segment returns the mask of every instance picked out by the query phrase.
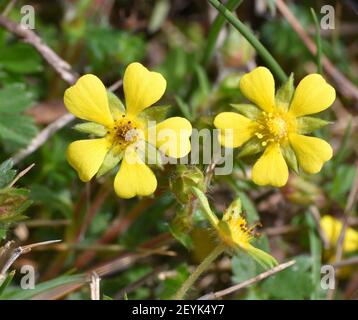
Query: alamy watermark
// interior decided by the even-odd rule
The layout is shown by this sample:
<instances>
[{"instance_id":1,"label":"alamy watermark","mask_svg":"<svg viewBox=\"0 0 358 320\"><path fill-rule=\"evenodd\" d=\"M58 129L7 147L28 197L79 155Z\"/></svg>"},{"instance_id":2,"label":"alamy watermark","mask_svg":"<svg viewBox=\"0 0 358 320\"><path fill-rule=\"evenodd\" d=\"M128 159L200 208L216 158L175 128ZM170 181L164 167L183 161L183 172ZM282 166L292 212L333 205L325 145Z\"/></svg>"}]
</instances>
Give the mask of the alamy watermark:
<instances>
[{"instance_id":1,"label":"alamy watermark","mask_svg":"<svg viewBox=\"0 0 358 320\"><path fill-rule=\"evenodd\" d=\"M26 29L31 29L31 30L35 29L35 10L33 6L29 5L24 5L23 7L22 5L20 12L22 16L20 23L22 27L23 27Z\"/></svg>"}]
</instances>

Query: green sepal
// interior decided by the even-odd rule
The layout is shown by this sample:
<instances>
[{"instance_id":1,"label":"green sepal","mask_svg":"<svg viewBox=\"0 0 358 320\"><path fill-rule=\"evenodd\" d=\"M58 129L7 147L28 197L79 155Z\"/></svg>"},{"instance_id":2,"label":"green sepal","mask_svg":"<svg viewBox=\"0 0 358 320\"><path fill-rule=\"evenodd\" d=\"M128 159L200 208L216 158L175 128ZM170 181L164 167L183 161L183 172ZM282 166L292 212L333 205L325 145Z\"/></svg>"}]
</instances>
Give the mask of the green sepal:
<instances>
[{"instance_id":1,"label":"green sepal","mask_svg":"<svg viewBox=\"0 0 358 320\"><path fill-rule=\"evenodd\" d=\"M98 172L97 173L96 177L100 177L107 173L111 170L118 165L118 163L122 160L123 156L123 152L119 154L115 154L111 151L109 151L106 155L104 160Z\"/></svg>"},{"instance_id":2,"label":"green sepal","mask_svg":"<svg viewBox=\"0 0 358 320\"><path fill-rule=\"evenodd\" d=\"M231 106L241 114L251 119L257 119L260 115L262 111L258 108L251 104L230 104Z\"/></svg>"},{"instance_id":3,"label":"green sepal","mask_svg":"<svg viewBox=\"0 0 358 320\"><path fill-rule=\"evenodd\" d=\"M218 228L219 220L216 215L215 215L211 209L206 196L205 195L201 190L195 187L192 187L192 190L198 199L201 206L203 212L210 223L214 228Z\"/></svg>"},{"instance_id":4,"label":"green sepal","mask_svg":"<svg viewBox=\"0 0 358 320\"><path fill-rule=\"evenodd\" d=\"M142 111L140 115L141 118L144 118L150 121L154 121L158 123L166 119L168 113L171 106L169 105L164 105L162 106L153 106Z\"/></svg>"},{"instance_id":5,"label":"green sepal","mask_svg":"<svg viewBox=\"0 0 358 320\"><path fill-rule=\"evenodd\" d=\"M245 157L257 154L263 151L264 147L262 145L261 140L257 139L250 139L249 141L244 144L240 151L238 155L238 159L239 158Z\"/></svg>"},{"instance_id":6,"label":"green sepal","mask_svg":"<svg viewBox=\"0 0 358 320\"><path fill-rule=\"evenodd\" d=\"M297 158L295 153L292 148L288 145L281 148L281 149L284 159L285 157L286 162L291 169L297 174L299 174L299 171Z\"/></svg>"},{"instance_id":7,"label":"green sepal","mask_svg":"<svg viewBox=\"0 0 358 320\"><path fill-rule=\"evenodd\" d=\"M294 93L295 88L294 87L294 76L292 72L290 76L288 79L278 90L275 97L276 105L277 107L282 109L285 111L289 110L288 109Z\"/></svg>"},{"instance_id":8,"label":"green sepal","mask_svg":"<svg viewBox=\"0 0 358 320\"><path fill-rule=\"evenodd\" d=\"M183 204L186 204L193 199L193 192L192 187L196 187L200 190L205 192L206 188L204 175L202 171L198 168L194 166L188 167L184 165L178 165L176 171L175 175L169 180L171 190L178 200L180 202Z\"/></svg>"},{"instance_id":9,"label":"green sepal","mask_svg":"<svg viewBox=\"0 0 358 320\"><path fill-rule=\"evenodd\" d=\"M300 117L296 119L297 123L297 131L301 134L307 134L326 126L326 125L331 124L333 123L331 122L317 118L313 117L305 116L304 117Z\"/></svg>"},{"instance_id":10,"label":"green sepal","mask_svg":"<svg viewBox=\"0 0 358 320\"><path fill-rule=\"evenodd\" d=\"M75 130L83 133L92 134L98 137L103 137L107 134L107 130L106 129L103 125L92 122L83 122L85 123L80 123L73 126L74 131Z\"/></svg>"},{"instance_id":11,"label":"green sepal","mask_svg":"<svg viewBox=\"0 0 358 320\"><path fill-rule=\"evenodd\" d=\"M107 90L108 103L109 105L110 111L112 115L115 120L119 118L122 114L125 114L125 109L124 105L120 99L114 94L110 91Z\"/></svg>"},{"instance_id":12,"label":"green sepal","mask_svg":"<svg viewBox=\"0 0 358 320\"><path fill-rule=\"evenodd\" d=\"M255 247L251 245L248 246L248 247L244 249L253 259L265 269L270 269L277 265L278 265L278 263L276 259L272 256L264 251Z\"/></svg>"},{"instance_id":13,"label":"green sepal","mask_svg":"<svg viewBox=\"0 0 358 320\"><path fill-rule=\"evenodd\" d=\"M171 233L174 237L176 239L185 247L190 251L193 247L193 242L190 233L191 229L192 231L192 226L190 217L186 214L186 210L180 210L176 215L169 225L169 229Z\"/></svg>"}]
</instances>

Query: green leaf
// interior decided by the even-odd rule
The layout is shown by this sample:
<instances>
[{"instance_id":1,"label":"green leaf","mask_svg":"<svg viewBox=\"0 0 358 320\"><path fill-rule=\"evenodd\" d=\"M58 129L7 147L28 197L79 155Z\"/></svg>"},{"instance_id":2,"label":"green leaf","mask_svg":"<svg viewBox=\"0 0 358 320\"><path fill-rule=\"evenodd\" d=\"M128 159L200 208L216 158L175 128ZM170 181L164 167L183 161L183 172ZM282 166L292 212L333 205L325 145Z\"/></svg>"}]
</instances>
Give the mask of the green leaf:
<instances>
[{"instance_id":1,"label":"green leaf","mask_svg":"<svg viewBox=\"0 0 358 320\"><path fill-rule=\"evenodd\" d=\"M10 159L9 159L0 164L0 188L3 188L9 185L11 181L15 178L16 174L16 170L12 169L13 165L13 161Z\"/></svg>"},{"instance_id":2,"label":"green leaf","mask_svg":"<svg viewBox=\"0 0 358 320\"><path fill-rule=\"evenodd\" d=\"M14 73L25 74L35 73L39 72L43 70L42 62L40 57L36 50L27 44L21 43L17 43L9 46L2 47L0 51L0 67Z\"/></svg>"},{"instance_id":3,"label":"green leaf","mask_svg":"<svg viewBox=\"0 0 358 320\"><path fill-rule=\"evenodd\" d=\"M293 73L291 73L289 78L288 79L278 90L276 94L275 101L276 99L276 105L280 108L286 111L287 111L293 96L294 92L294 77Z\"/></svg>"},{"instance_id":4,"label":"green leaf","mask_svg":"<svg viewBox=\"0 0 358 320\"><path fill-rule=\"evenodd\" d=\"M166 119L168 113L171 107L170 105L164 105L162 106L153 106L149 108L147 108L143 111L141 112L140 116L150 121L160 122Z\"/></svg>"},{"instance_id":5,"label":"green leaf","mask_svg":"<svg viewBox=\"0 0 358 320\"><path fill-rule=\"evenodd\" d=\"M165 21L169 13L170 9L170 2L167 0L157 0L152 11L151 17L150 20L148 27L148 31L151 33L158 31Z\"/></svg>"},{"instance_id":6,"label":"green leaf","mask_svg":"<svg viewBox=\"0 0 358 320\"><path fill-rule=\"evenodd\" d=\"M181 97L177 95L174 96L174 97L177 104L183 115L189 120L193 120L193 117L191 113L191 110L188 104L187 103L183 101Z\"/></svg>"},{"instance_id":7,"label":"green leaf","mask_svg":"<svg viewBox=\"0 0 358 320\"><path fill-rule=\"evenodd\" d=\"M190 273L186 264L181 264L174 270L176 271L174 276L168 277L161 283L158 289L159 292L158 292L160 299L171 299L176 292L178 291L182 284L188 277Z\"/></svg>"},{"instance_id":8,"label":"green leaf","mask_svg":"<svg viewBox=\"0 0 358 320\"><path fill-rule=\"evenodd\" d=\"M306 116L304 117L300 117L296 119L297 123L297 129L300 134L307 134L324 127L329 124L333 123L325 120L313 117Z\"/></svg>"},{"instance_id":9,"label":"green leaf","mask_svg":"<svg viewBox=\"0 0 358 320\"><path fill-rule=\"evenodd\" d=\"M251 104L229 104L241 114L251 119L257 119L260 115L261 114L261 110Z\"/></svg>"},{"instance_id":10,"label":"green leaf","mask_svg":"<svg viewBox=\"0 0 358 320\"><path fill-rule=\"evenodd\" d=\"M311 258L308 256L299 256L294 258L296 261L295 265L282 271L277 273L266 280L263 281L261 289L268 294L269 294L271 299L287 299L291 300L302 299L309 299L313 288L312 287L311 274L309 271L311 267Z\"/></svg>"},{"instance_id":11,"label":"green leaf","mask_svg":"<svg viewBox=\"0 0 358 320\"><path fill-rule=\"evenodd\" d=\"M12 280L16 272L15 270L14 270L10 272L6 277L2 283L0 282L0 298L1 296L4 292L7 287L8 287ZM1 278L0 280L1 281Z\"/></svg>"},{"instance_id":12,"label":"green leaf","mask_svg":"<svg viewBox=\"0 0 358 320\"><path fill-rule=\"evenodd\" d=\"M9 188L0 189L0 224L7 224L24 219L25 218L22 214L32 203L32 201L28 200L29 192L28 190L24 189Z\"/></svg>"},{"instance_id":13,"label":"green leaf","mask_svg":"<svg viewBox=\"0 0 358 320\"><path fill-rule=\"evenodd\" d=\"M10 292L10 291L3 294L0 298L6 300L26 300L30 299L36 295L37 295L63 285L73 283L86 283L86 276L82 275L71 275L69 276L62 276L36 285L35 289L29 290L17 289Z\"/></svg>"},{"instance_id":14,"label":"green leaf","mask_svg":"<svg viewBox=\"0 0 358 320\"><path fill-rule=\"evenodd\" d=\"M14 83L5 86L0 89L0 114L15 114L21 112L25 110L33 104L33 93L26 91L25 85L21 83Z\"/></svg>"},{"instance_id":15,"label":"green leaf","mask_svg":"<svg viewBox=\"0 0 358 320\"><path fill-rule=\"evenodd\" d=\"M98 137L104 137L107 133L107 132L106 128L102 125L92 122L83 122L85 123L80 123L73 126L73 129L77 131L89 134L92 134Z\"/></svg>"},{"instance_id":16,"label":"green leaf","mask_svg":"<svg viewBox=\"0 0 358 320\"><path fill-rule=\"evenodd\" d=\"M35 126L33 118L27 115L13 114L0 114L0 140L4 145L8 151L13 152L19 148L27 146L28 144L36 134L38 131L37 127Z\"/></svg>"},{"instance_id":17,"label":"green leaf","mask_svg":"<svg viewBox=\"0 0 358 320\"><path fill-rule=\"evenodd\" d=\"M244 281L252 278L265 270L260 266L260 265L256 263L254 259L253 259L243 251L236 251L235 254L232 259L232 263L233 281L236 283L240 283Z\"/></svg>"}]
</instances>

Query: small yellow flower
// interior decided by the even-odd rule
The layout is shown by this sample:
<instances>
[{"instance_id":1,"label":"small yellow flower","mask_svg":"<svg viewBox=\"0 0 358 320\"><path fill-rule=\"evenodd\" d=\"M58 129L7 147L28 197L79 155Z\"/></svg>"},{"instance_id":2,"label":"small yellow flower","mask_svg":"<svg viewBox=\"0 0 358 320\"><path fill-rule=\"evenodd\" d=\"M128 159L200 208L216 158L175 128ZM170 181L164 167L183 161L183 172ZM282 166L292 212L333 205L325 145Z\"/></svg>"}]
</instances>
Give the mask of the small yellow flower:
<instances>
[{"instance_id":1,"label":"small yellow flower","mask_svg":"<svg viewBox=\"0 0 358 320\"><path fill-rule=\"evenodd\" d=\"M252 173L252 180L259 185L270 185L280 187L285 185L288 179L288 164L295 169L298 164L306 172L311 174L318 173L325 162L332 158L332 147L322 139L303 135L312 131L325 121L307 116L325 110L335 101L335 90L318 74L312 74L305 77L298 85L294 93L283 98L275 94L275 86L274 79L270 71L264 67L258 67L241 78L239 86L242 93L260 109L252 105L239 105L246 116L233 112L224 112L217 115L214 121L214 126L220 130L219 142L226 147L233 148L250 145L252 153L263 152L253 168Z\"/></svg>"},{"instance_id":2,"label":"small yellow flower","mask_svg":"<svg viewBox=\"0 0 358 320\"><path fill-rule=\"evenodd\" d=\"M321 218L320 224L322 229L326 235L332 247L336 247L342 228L342 222L329 215L326 215ZM358 232L352 228L348 227L345 234L345 238L343 244L343 249L344 253L350 253L358 250Z\"/></svg>"},{"instance_id":3,"label":"small yellow flower","mask_svg":"<svg viewBox=\"0 0 358 320\"><path fill-rule=\"evenodd\" d=\"M213 213L205 196L198 188L193 187L193 191L198 198L205 214L211 225L216 231L219 240L227 247L235 251L237 250L241 250L247 253L261 265L266 268L270 268L276 265L277 261L270 255L252 245L252 241L258 236L255 232L256 225L249 227L246 220L242 214L241 201L239 200L233 202L226 210L221 220Z\"/></svg>"},{"instance_id":4,"label":"small yellow flower","mask_svg":"<svg viewBox=\"0 0 358 320\"><path fill-rule=\"evenodd\" d=\"M132 63L126 68L123 80L126 110L123 106L116 108L109 102L110 96L100 79L93 75L89 74L82 76L73 86L66 90L64 97L64 103L68 110L77 117L92 122L87 124L92 128L96 128L99 138L75 141L68 146L67 157L70 164L78 173L81 180L85 182L91 180L99 171L104 163L111 163L113 168L122 159L120 167L114 181L114 188L118 196L122 198L131 198L135 196L148 196L156 190L157 180L151 169L146 165L144 157L145 152L142 148L153 146L158 149L169 157L180 158L190 153L190 137L192 129L190 122L180 117L173 117L151 126L143 115L142 111L157 102L164 94L166 87L166 81L160 73L151 72L139 63Z\"/></svg>"}]
</instances>

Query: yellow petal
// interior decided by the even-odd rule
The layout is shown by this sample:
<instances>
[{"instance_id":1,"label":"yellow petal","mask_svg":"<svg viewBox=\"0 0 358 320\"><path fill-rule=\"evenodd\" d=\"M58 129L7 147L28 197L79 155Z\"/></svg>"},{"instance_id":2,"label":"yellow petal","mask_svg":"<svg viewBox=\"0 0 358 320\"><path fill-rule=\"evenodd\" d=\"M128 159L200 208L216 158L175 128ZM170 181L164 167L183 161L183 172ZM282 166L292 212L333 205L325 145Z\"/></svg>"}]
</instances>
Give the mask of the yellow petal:
<instances>
[{"instance_id":1,"label":"yellow petal","mask_svg":"<svg viewBox=\"0 0 358 320\"><path fill-rule=\"evenodd\" d=\"M113 122L113 121L108 104L107 92L105 87L99 78L91 74L88 74L81 77L75 84L65 91L64 99L64 103L70 113L81 119L98 123L109 127Z\"/></svg>"},{"instance_id":2,"label":"yellow petal","mask_svg":"<svg viewBox=\"0 0 358 320\"><path fill-rule=\"evenodd\" d=\"M230 148L235 148L240 146L249 140L253 136L255 127L255 122L239 114L232 112L224 112L217 115L214 120L214 126L220 130L219 140L221 145Z\"/></svg>"},{"instance_id":3,"label":"yellow petal","mask_svg":"<svg viewBox=\"0 0 358 320\"><path fill-rule=\"evenodd\" d=\"M336 246L337 245L342 228L343 224L338 220L331 216L327 215L321 218L320 224L322 229L326 235L329 241L332 246ZM344 252L352 252L358 250L358 232L353 229L349 227L346 231L343 247Z\"/></svg>"},{"instance_id":4,"label":"yellow petal","mask_svg":"<svg viewBox=\"0 0 358 320\"><path fill-rule=\"evenodd\" d=\"M162 97L166 88L166 81L160 73L154 72L150 72L149 70L139 63L131 63L126 69L123 82L127 113L135 115L139 113L146 108L152 105Z\"/></svg>"},{"instance_id":5,"label":"yellow petal","mask_svg":"<svg viewBox=\"0 0 358 320\"><path fill-rule=\"evenodd\" d=\"M288 179L288 168L286 163L281 152L279 144L273 143L268 146L262 156L258 160L255 164L252 171L252 178L255 183L259 185L270 185L278 187L281 187L285 185Z\"/></svg>"},{"instance_id":6,"label":"yellow petal","mask_svg":"<svg viewBox=\"0 0 358 320\"><path fill-rule=\"evenodd\" d=\"M335 90L332 86L327 83L321 75L317 74L310 74L301 80L296 89L294 95L293 99L290 106L289 112L297 117L317 113L326 109L334 102L336 95Z\"/></svg>"},{"instance_id":7,"label":"yellow petal","mask_svg":"<svg viewBox=\"0 0 358 320\"><path fill-rule=\"evenodd\" d=\"M325 141L321 139L297 134L289 134L289 141L293 148L298 160L298 162L301 168L308 173L314 174L319 172L325 162L331 159L333 152L331 146Z\"/></svg>"},{"instance_id":8,"label":"yellow petal","mask_svg":"<svg viewBox=\"0 0 358 320\"><path fill-rule=\"evenodd\" d=\"M274 108L275 94L275 84L274 79L271 73L267 68L263 67L258 67L249 73L245 74L240 80L239 86L241 91L246 98L253 102L262 109L267 112L271 112Z\"/></svg>"},{"instance_id":9,"label":"yellow petal","mask_svg":"<svg viewBox=\"0 0 358 320\"><path fill-rule=\"evenodd\" d=\"M133 150L129 150L127 149L123 160L121 164L120 169L115 178L114 185L115 191L118 196L122 198L128 199L137 196L147 196L153 194L157 187L157 181L155 176L151 169L143 162L137 153Z\"/></svg>"},{"instance_id":10,"label":"yellow petal","mask_svg":"<svg viewBox=\"0 0 358 320\"><path fill-rule=\"evenodd\" d=\"M97 173L103 162L106 155L110 148L110 144L106 138L100 138L102 139L97 139L79 140L71 143L67 150L67 159L71 166L77 171L79 176L82 181L86 182L92 179L93 176Z\"/></svg>"},{"instance_id":11,"label":"yellow petal","mask_svg":"<svg viewBox=\"0 0 358 320\"><path fill-rule=\"evenodd\" d=\"M190 138L192 132L192 128L191 124L187 119L180 117L173 117L165 120L161 122L157 125L148 129L147 138L148 142L153 145L166 155L175 158L180 158L185 156L189 153L191 149L191 145Z\"/></svg>"}]
</instances>

